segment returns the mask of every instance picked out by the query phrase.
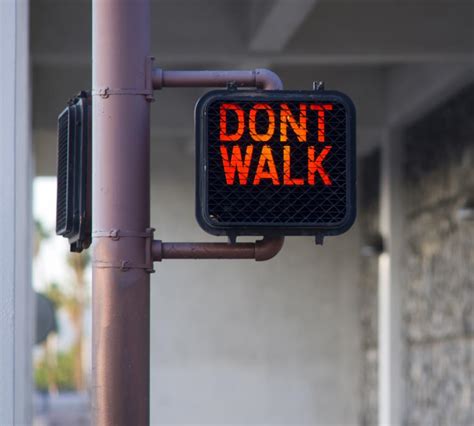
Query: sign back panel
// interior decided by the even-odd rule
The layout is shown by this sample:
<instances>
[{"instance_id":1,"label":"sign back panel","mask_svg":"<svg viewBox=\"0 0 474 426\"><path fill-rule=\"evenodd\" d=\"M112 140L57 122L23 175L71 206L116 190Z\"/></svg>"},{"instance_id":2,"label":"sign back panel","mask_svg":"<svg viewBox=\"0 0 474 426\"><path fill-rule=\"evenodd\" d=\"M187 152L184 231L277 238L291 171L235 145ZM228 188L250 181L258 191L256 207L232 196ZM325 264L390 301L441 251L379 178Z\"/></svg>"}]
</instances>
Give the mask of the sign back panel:
<instances>
[{"instance_id":1,"label":"sign back panel","mask_svg":"<svg viewBox=\"0 0 474 426\"><path fill-rule=\"evenodd\" d=\"M245 91L227 90L209 92L196 104L197 164L197 219L203 229L215 235L334 235L345 232L355 220L355 111L352 101L341 93L329 91Z\"/></svg>"}]
</instances>

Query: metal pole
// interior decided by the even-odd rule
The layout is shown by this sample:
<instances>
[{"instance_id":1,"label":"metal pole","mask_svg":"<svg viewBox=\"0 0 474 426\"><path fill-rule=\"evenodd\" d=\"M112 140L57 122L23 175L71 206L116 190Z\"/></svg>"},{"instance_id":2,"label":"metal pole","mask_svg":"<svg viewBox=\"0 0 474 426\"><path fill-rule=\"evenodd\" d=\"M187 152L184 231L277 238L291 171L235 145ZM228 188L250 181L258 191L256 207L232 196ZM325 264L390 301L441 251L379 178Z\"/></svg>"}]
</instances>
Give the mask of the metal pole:
<instances>
[{"instance_id":1,"label":"metal pole","mask_svg":"<svg viewBox=\"0 0 474 426\"><path fill-rule=\"evenodd\" d=\"M149 425L149 365L150 259L152 233L149 229L150 212L149 129L149 99L151 94L147 78L150 30L149 0L93 0L93 7L93 189L93 271L92 370L93 384L92 391L93 425Z\"/></svg>"}]
</instances>

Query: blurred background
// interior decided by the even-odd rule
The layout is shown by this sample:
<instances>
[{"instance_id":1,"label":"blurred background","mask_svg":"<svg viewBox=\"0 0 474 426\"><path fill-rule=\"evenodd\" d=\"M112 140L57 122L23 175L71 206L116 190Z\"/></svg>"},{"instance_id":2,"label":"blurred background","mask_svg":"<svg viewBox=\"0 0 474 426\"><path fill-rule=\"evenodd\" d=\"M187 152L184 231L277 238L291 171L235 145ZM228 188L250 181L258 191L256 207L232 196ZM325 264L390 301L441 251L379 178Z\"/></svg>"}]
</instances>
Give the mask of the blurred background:
<instances>
[{"instance_id":1,"label":"blurred background","mask_svg":"<svg viewBox=\"0 0 474 426\"><path fill-rule=\"evenodd\" d=\"M474 1L452 0L152 0L152 47L156 65L166 69L248 69L268 67L279 74L287 89L311 89L313 80L325 80L326 88L346 92L357 107L358 193L358 218L352 229L342 236L327 239L321 248L310 238L290 237L279 255L269 262L235 261L200 261L162 262L152 276L151 325L151 424L348 424L474 425ZM34 173L32 205L25 201L34 214L35 232L32 280L35 290L38 322L32 376L35 425L89 424L90 348L90 257L68 253L68 243L55 235L56 120L69 98L82 89L91 89L91 2L87 0L36 0L29 2L29 19L19 26L20 56L30 66L31 92L17 99L31 117L32 153L22 153ZM194 103L204 91L193 89L163 89L152 106L152 223L160 240L215 240L199 229L194 217ZM27 3L20 1L24 18Z\"/></svg>"}]
</instances>

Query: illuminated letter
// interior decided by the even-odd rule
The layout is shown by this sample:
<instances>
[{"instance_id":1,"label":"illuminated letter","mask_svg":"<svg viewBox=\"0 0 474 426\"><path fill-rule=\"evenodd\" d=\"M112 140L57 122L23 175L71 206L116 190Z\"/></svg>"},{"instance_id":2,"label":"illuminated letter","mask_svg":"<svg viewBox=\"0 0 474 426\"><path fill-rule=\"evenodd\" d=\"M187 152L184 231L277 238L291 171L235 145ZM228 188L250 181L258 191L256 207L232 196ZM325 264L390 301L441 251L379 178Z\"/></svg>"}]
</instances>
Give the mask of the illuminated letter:
<instances>
[{"instance_id":1,"label":"illuminated letter","mask_svg":"<svg viewBox=\"0 0 474 426\"><path fill-rule=\"evenodd\" d=\"M232 150L231 159L229 160L227 149L224 145L220 145L220 149L222 157L225 176L227 185L231 185L234 184L236 171L237 170L240 185L246 185L249 172L253 150L253 145L247 145L246 150L244 161L242 161L242 157L240 147L237 145L233 145Z\"/></svg>"},{"instance_id":2,"label":"illuminated letter","mask_svg":"<svg viewBox=\"0 0 474 426\"><path fill-rule=\"evenodd\" d=\"M315 161L315 147L308 147L308 184L313 185L315 184L315 173L318 172L322 179L324 183L324 185L328 186L332 184L331 180L329 176L324 169L322 165L323 160L324 160L331 148L331 146L325 146Z\"/></svg>"},{"instance_id":3,"label":"illuminated letter","mask_svg":"<svg viewBox=\"0 0 474 426\"><path fill-rule=\"evenodd\" d=\"M319 111L318 112L318 142L325 142L325 111L327 110L331 110L333 109L333 105L329 104L325 104L323 105L312 105L309 107L313 110Z\"/></svg>"},{"instance_id":4,"label":"illuminated letter","mask_svg":"<svg viewBox=\"0 0 474 426\"><path fill-rule=\"evenodd\" d=\"M239 106L235 104L231 104L223 103L220 107L220 141L238 141L242 137L244 130L244 112ZM236 113L238 124L236 133L230 134L227 133L227 111L233 111Z\"/></svg>"},{"instance_id":5,"label":"illuminated letter","mask_svg":"<svg viewBox=\"0 0 474 426\"><path fill-rule=\"evenodd\" d=\"M300 178L291 178L291 173L290 150L290 146L284 146L283 149L283 156L284 160L283 167L283 181L284 185L303 185L304 183L304 179Z\"/></svg>"},{"instance_id":6,"label":"illuminated letter","mask_svg":"<svg viewBox=\"0 0 474 426\"><path fill-rule=\"evenodd\" d=\"M258 185L261 179L272 179L273 185L279 185L279 181L278 176L273 158L271 148L267 145L263 145L261 154L257 168L253 184ZM268 168L268 172L264 170L266 164Z\"/></svg>"},{"instance_id":7,"label":"illuminated letter","mask_svg":"<svg viewBox=\"0 0 474 426\"><path fill-rule=\"evenodd\" d=\"M288 140L287 133L288 122L295 133L297 137L299 142L305 142L307 139L307 111L306 104L300 104L300 110L299 125L296 121L289 108L287 104L281 104L280 115L280 119L281 123L280 126L281 130L280 141L285 142Z\"/></svg>"},{"instance_id":8,"label":"illuminated letter","mask_svg":"<svg viewBox=\"0 0 474 426\"><path fill-rule=\"evenodd\" d=\"M271 139L274 133L275 127L275 117L274 112L271 107L267 104L255 104L250 111L249 116L249 131L251 136L254 141L260 141L265 142ZM256 116L258 110L263 110L267 112L268 116L268 128L266 133L261 134L257 133L256 126Z\"/></svg>"}]
</instances>

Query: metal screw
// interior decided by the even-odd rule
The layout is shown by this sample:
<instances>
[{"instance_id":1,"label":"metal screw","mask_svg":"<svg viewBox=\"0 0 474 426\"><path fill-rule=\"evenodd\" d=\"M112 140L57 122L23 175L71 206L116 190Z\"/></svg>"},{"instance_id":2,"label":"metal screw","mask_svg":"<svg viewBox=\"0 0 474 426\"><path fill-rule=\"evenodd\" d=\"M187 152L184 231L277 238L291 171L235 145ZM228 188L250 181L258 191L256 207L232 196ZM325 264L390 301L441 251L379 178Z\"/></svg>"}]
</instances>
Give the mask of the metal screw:
<instances>
[{"instance_id":1,"label":"metal screw","mask_svg":"<svg viewBox=\"0 0 474 426\"><path fill-rule=\"evenodd\" d=\"M314 81L313 84L313 90L316 91L321 91L325 90L325 85L324 81Z\"/></svg>"}]
</instances>

